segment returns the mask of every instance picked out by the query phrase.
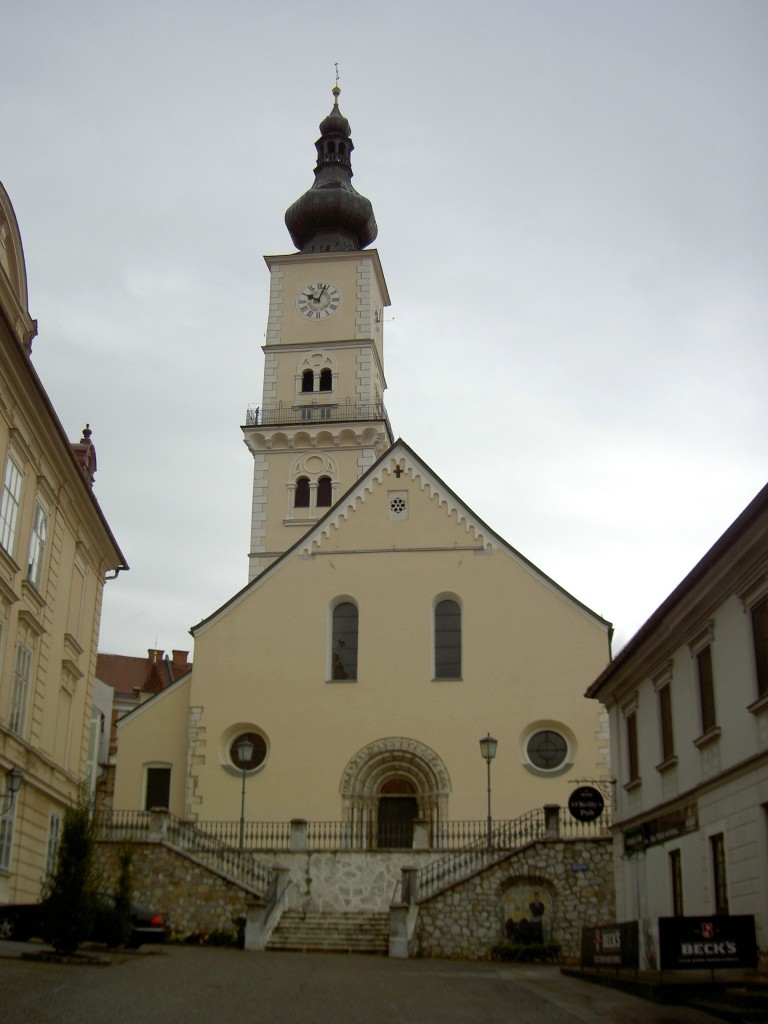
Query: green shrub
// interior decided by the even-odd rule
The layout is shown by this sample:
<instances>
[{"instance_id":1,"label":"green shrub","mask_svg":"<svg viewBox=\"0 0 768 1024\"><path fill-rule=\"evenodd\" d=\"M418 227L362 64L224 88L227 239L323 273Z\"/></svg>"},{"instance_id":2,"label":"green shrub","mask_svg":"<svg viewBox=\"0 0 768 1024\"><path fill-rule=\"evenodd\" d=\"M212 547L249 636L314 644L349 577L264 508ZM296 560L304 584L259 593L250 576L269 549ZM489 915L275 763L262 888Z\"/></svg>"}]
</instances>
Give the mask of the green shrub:
<instances>
[{"instance_id":1,"label":"green shrub","mask_svg":"<svg viewBox=\"0 0 768 1024\"><path fill-rule=\"evenodd\" d=\"M561 947L559 943L552 942L534 943L524 943L502 942L493 946L491 951L492 959L523 963L527 962L556 963L560 957Z\"/></svg>"},{"instance_id":2,"label":"green shrub","mask_svg":"<svg viewBox=\"0 0 768 1024\"><path fill-rule=\"evenodd\" d=\"M216 929L209 931L196 931L184 935L176 934L172 935L172 942L187 945L234 947L238 945L238 937L235 930L225 929Z\"/></svg>"}]
</instances>

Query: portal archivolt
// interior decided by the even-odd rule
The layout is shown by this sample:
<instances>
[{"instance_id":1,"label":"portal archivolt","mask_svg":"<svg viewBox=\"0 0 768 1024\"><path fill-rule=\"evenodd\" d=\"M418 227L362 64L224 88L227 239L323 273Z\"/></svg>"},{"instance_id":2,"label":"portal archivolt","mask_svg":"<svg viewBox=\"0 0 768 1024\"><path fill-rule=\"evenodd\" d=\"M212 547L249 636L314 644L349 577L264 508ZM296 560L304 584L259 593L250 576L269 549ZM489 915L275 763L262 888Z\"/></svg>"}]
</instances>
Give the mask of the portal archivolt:
<instances>
[{"instance_id":1,"label":"portal archivolt","mask_svg":"<svg viewBox=\"0 0 768 1024\"><path fill-rule=\"evenodd\" d=\"M420 818L430 823L432 835L436 833L439 822L447 818L450 778L443 762L433 750L417 741L402 737L390 737L375 741L361 749L348 763L342 776L340 787L343 820L349 823L354 845L360 848L412 847L413 819Z\"/></svg>"}]
</instances>

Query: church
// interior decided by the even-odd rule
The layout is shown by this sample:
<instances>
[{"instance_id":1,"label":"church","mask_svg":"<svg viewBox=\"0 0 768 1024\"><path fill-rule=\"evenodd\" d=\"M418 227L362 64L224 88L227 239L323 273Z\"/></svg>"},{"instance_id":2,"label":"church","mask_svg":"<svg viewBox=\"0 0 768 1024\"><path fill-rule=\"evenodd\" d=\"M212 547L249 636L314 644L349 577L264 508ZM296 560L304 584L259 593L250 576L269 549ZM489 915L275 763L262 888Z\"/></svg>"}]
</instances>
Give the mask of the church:
<instances>
[{"instance_id":1,"label":"church","mask_svg":"<svg viewBox=\"0 0 768 1024\"><path fill-rule=\"evenodd\" d=\"M114 810L162 808L193 821L341 822L349 845L359 849L411 848L416 828L433 849L451 823L509 820L546 805L564 805L576 782L606 782L611 775L605 712L582 695L610 659L611 625L558 585L483 521L410 445L393 434L385 407L384 311L391 303L378 252L369 247L378 233L371 203L352 186L350 125L339 109L337 85L331 112L320 124L314 184L285 213L294 253L266 256L270 285L261 406L249 409L242 432L254 464L248 584L190 630L195 640L193 670L131 711L120 720ZM481 755L480 739L491 737L497 745L492 767Z\"/></svg>"}]
</instances>

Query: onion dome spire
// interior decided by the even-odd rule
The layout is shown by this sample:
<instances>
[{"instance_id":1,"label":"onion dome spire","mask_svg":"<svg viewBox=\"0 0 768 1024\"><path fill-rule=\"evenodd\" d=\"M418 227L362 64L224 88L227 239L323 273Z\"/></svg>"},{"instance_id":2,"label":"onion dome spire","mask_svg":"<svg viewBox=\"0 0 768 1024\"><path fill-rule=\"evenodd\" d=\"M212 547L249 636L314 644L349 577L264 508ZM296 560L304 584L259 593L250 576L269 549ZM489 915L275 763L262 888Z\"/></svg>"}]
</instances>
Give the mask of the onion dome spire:
<instances>
[{"instance_id":1,"label":"onion dome spire","mask_svg":"<svg viewBox=\"0 0 768 1024\"><path fill-rule=\"evenodd\" d=\"M352 185L351 153L353 149L350 125L339 109L338 100L340 89L337 83L333 89L334 102L331 112L320 124L320 137L315 144L317 151L317 162L314 172L315 180L311 188L288 208L285 215L285 222L295 246L303 253L349 251L363 249L377 237L377 226L370 201L356 191Z\"/></svg>"}]
</instances>

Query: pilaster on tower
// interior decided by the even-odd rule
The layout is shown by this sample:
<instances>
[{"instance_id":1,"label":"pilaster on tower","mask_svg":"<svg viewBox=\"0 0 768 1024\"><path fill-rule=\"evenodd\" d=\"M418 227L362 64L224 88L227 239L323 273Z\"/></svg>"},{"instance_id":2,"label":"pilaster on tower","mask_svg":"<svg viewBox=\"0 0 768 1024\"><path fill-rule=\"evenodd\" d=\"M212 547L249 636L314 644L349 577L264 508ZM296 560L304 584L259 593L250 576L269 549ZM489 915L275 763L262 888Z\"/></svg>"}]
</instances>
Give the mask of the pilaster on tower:
<instances>
[{"instance_id":1,"label":"pilaster on tower","mask_svg":"<svg viewBox=\"0 0 768 1024\"><path fill-rule=\"evenodd\" d=\"M377 251L364 248L376 238L377 228L370 201L353 189L351 161L352 143L349 123L339 110L337 85L331 112L320 124L314 185L286 211L286 223L298 253L264 257L270 272L270 293L261 406L249 409L243 437L255 460L248 579L254 578L302 536L394 441L384 402L383 309L391 303Z\"/></svg>"}]
</instances>

